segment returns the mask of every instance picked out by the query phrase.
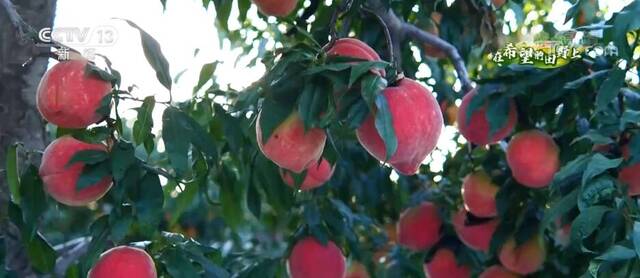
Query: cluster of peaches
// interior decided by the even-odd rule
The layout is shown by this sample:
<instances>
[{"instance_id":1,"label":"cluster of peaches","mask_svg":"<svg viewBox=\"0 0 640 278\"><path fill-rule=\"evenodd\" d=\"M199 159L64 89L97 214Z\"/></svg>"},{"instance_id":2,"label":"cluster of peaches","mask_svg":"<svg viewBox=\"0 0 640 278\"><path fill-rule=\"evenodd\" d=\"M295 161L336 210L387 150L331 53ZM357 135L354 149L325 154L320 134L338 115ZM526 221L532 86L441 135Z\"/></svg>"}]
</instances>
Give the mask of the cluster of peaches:
<instances>
[{"instance_id":1,"label":"cluster of peaches","mask_svg":"<svg viewBox=\"0 0 640 278\"><path fill-rule=\"evenodd\" d=\"M83 59L75 59L58 63L43 76L37 91L37 107L43 117L49 122L63 128L80 129L101 121L103 117L96 112L101 105L103 98L112 91L112 87L110 83L87 73L86 69L88 61ZM107 147L102 144L94 144L81 141L70 136L63 136L53 141L44 151L39 171L46 192L54 199L63 204L71 206L84 206L99 199L106 194L112 185L112 178L108 176L103 178L97 182L78 190L76 185L86 164L82 162L73 162L72 158L79 152L88 150L107 151ZM142 249L126 246L118 246L104 252L88 274L89 278L118 277L133 277L150 278L157 277L154 263L151 257Z\"/></svg>"}]
</instances>

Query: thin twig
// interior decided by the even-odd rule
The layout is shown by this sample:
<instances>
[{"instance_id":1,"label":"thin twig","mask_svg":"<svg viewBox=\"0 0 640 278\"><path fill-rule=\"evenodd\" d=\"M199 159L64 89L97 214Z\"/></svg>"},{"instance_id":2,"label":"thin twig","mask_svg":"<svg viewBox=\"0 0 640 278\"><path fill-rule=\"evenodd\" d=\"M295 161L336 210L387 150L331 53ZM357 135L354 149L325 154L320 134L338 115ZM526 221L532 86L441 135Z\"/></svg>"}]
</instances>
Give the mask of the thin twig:
<instances>
[{"instance_id":1,"label":"thin twig","mask_svg":"<svg viewBox=\"0 0 640 278\"><path fill-rule=\"evenodd\" d=\"M372 10L366 7L362 7L361 9L371 14L378 20L380 25L381 25L384 32L387 46L389 62L395 67L398 72L402 72L401 67L397 61L396 56L400 53L395 53L394 49L395 49L393 40L388 26L384 20L379 14Z\"/></svg>"}]
</instances>

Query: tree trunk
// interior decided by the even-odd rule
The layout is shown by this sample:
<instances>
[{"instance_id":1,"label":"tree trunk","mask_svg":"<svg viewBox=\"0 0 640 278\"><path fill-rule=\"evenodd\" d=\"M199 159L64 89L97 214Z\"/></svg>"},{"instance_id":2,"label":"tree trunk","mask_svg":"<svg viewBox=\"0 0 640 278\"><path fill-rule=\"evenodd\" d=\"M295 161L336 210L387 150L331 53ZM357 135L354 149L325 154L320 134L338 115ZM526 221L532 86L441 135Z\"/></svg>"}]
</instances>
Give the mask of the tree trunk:
<instances>
[{"instance_id":1,"label":"tree trunk","mask_svg":"<svg viewBox=\"0 0 640 278\"><path fill-rule=\"evenodd\" d=\"M31 42L21 41L18 37L18 33L10 21L7 11L0 6L0 169L5 169L7 147L17 142L23 143L26 149L35 150L42 150L46 142L46 135L44 123L36 108L35 101L35 95L38 84L47 67L48 58L42 57L34 57L39 53L45 52L49 49L37 47ZM0 237L4 237L6 245L6 266L21 277L34 277L15 227L6 220L6 213L9 200L9 193L4 170L0 176L0 218L1 224ZM13 0L18 12L28 24L36 30L52 26L55 12L55 0Z\"/></svg>"}]
</instances>

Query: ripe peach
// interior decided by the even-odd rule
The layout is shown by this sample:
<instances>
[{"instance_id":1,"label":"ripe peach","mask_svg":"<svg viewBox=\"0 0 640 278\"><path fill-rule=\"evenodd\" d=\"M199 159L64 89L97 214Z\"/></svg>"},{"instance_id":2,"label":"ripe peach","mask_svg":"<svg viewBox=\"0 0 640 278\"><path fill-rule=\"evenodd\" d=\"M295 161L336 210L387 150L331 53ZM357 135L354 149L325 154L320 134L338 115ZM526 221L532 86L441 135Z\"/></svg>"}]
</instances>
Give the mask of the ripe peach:
<instances>
[{"instance_id":1,"label":"ripe peach","mask_svg":"<svg viewBox=\"0 0 640 278\"><path fill-rule=\"evenodd\" d=\"M102 99L111 92L112 88L110 83L99 78L86 73L85 68L87 64L87 60L69 60L57 64L44 74L37 89L37 107L43 117L49 122L63 128L84 128L101 120L102 116L95 112L100 107Z\"/></svg>"},{"instance_id":2,"label":"ripe peach","mask_svg":"<svg viewBox=\"0 0 640 278\"><path fill-rule=\"evenodd\" d=\"M467 213L463 208L453 216L452 223L459 239L466 245L472 249L479 251L486 252L489 250L491 240L496 229L499 223L497 219L493 219L486 222L473 225L467 225Z\"/></svg>"},{"instance_id":3,"label":"ripe peach","mask_svg":"<svg viewBox=\"0 0 640 278\"><path fill-rule=\"evenodd\" d=\"M389 87L382 92L388 103L392 119L392 123L397 139L397 150L387 162L397 171L404 175L412 175L416 173L419 167L426 157L435 147L441 132L443 124L443 119L437 102L429 90L411 79L405 78L400 81L396 87ZM374 112L372 113L357 130L356 134L359 142L372 156L381 161L385 161L386 155L385 145L375 126Z\"/></svg>"},{"instance_id":4,"label":"ripe peach","mask_svg":"<svg viewBox=\"0 0 640 278\"><path fill-rule=\"evenodd\" d=\"M318 278L333 277L340 278L345 276L346 270L345 259L340 250L334 243L330 241L324 246L313 237L307 237L297 242L293 248L289 257L288 262L289 273L292 278Z\"/></svg>"},{"instance_id":5,"label":"ripe peach","mask_svg":"<svg viewBox=\"0 0 640 278\"><path fill-rule=\"evenodd\" d=\"M414 251L421 251L431 247L441 238L440 230L442 225L442 221L439 215L437 206L430 202L424 202L418 206L406 209L400 216L399 220L396 227L399 244Z\"/></svg>"},{"instance_id":6,"label":"ripe peach","mask_svg":"<svg viewBox=\"0 0 640 278\"><path fill-rule=\"evenodd\" d=\"M45 191L58 202L71 206L82 206L99 199L108 191L112 184L112 178L109 176L103 178L98 182L80 190L76 190L76 185L85 165L81 162L68 165L69 162L76 153L87 150L93 150L106 151L106 147L99 144L89 144L75 139L69 136L65 136L54 141L45 149L40 166L39 173L43 181Z\"/></svg>"},{"instance_id":7,"label":"ripe peach","mask_svg":"<svg viewBox=\"0 0 640 278\"><path fill-rule=\"evenodd\" d=\"M471 277L471 271L469 267L465 265L461 265L456 261L456 257L453 251L449 249L445 248L441 248L436 251L433 257L430 261L424 264L424 272L426 275L426 277L433 278L462 278Z\"/></svg>"},{"instance_id":8,"label":"ripe peach","mask_svg":"<svg viewBox=\"0 0 640 278\"><path fill-rule=\"evenodd\" d=\"M484 270L478 277L479 278L519 278L520 276L516 274L511 272L503 267L499 265L494 265Z\"/></svg>"},{"instance_id":9,"label":"ripe peach","mask_svg":"<svg viewBox=\"0 0 640 278\"><path fill-rule=\"evenodd\" d=\"M347 274L345 278L368 278L370 277L366 268L363 264L353 261L355 262L352 262L347 272Z\"/></svg>"},{"instance_id":10,"label":"ripe peach","mask_svg":"<svg viewBox=\"0 0 640 278\"><path fill-rule=\"evenodd\" d=\"M327 56L335 56L355 58L371 61L380 61L381 59L377 52L372 48L368 45L362 41L354 38L342 38L335 41L334 45L327 51ZM381 76L385 76L385 72L383 68L375 71Z\"/></svg>"},{"instance_id":11,"label":"ripe peach","mask_svg":"<svg viewBox=\"0 0 640 278\"><path fill-rule=\"evenodd\" d=\"M640 195L640 163L636 163L634 164L622 167L619 172L618 179L621 183L628 185L628 195L632 197ZM630 151L628 145L623 145L621 148L624 160L628 160L630 157Z\"/></svg>"},{"instance_id":12,"label":"ripe peach","mask_svg":"<svg viewBox=\"0 0 640 278\"><path fill-rule=\"evenodd\" d=\"M511 271L522 275L526 275L535 272L540 269L544 262L546 257L546 250L543 239L539 236L535 236L519 246L516 246L516 242L513 237L507 240L503 245L499 252L499 260L504 267Z\"/></svg>"},{"instance_id":13,"label":"ripe peach","mask_svg":"<svg viewBox=\"0 0 640 278\"><path fill-rule=\"evenodd\" d=\"M448 125L452 125L450 126L456 125L458 112L459 111L459 107L454 104L449 103L449 101L445 100L440 103L440 105L441 111L445 119L445 124Z\"/></svg>"},{"instance_id":14,"label":"ripe peach","mask_svg":"<svg viewBox=\"0 0 640 278\"><path fill-rule=\"evenodd\" d=\"M108 250L102 254L96 263L88 273L88 278L126 277L147 278L155 278L157 275L154 263L151 257L142 249L126 246L120 246Z\"/></svg>"},{"instance_id":15,"label":"ripe peach","mask_svg":"<svg viewBox=\"0 0 640 278\"><path fill-rule=\"evenodd\" d=\"M262 13L269 16L284 17L288 16L292 12L293 12L297 5L298 0L252 0L259 10Z\"/></svg>"},{"instance_id":16,"label":"ripe peach","mask_svg":"<svg viewBox=\"0 0 640 278\"><path fill-rule=\"evenodd\" d=\"M517 133L509 143L506 154L507 162L512 172L514 179L523 185L532 188L541 188L549 185L559 168L559 149L551 136L543 131L533 130Z\"/></svg>"},{"instance_id":17,"label":"ripe peach","mask_svg":"<svg viewBox=\"0 0 640 278\"><path fill-rule=\"evenodd\" d=\"M490 177L483 171L478 171L467 175L464 180L461 190L465 208L474 215L480 217L493 217L497 215L496 200L495 202L496 195L499 189L492 181Z\"/></svg>"},{"instance_id":18,"label":"ripe peach","mask_svg":"<svg viewBox=\"0 0 640 278\"><path fill-rule=\"evenodd\" d=\"M467 109L471 101L478 93L474 90L466 94L463 98L458 114L458 126L461 134L470 142L477 145L485 145L497 142L507 137L512 131L517 121L517 112L514 100L510 100L510 107L507 122L490 136L490 125L486 117L486 113L488 106L487 102L473 111L471 117L467 122Z\"/></svg>"},{"instance_id":19,"label":"ripe peach","mask_svg":"<svg viewBox=\"0 0 640 278\"><path fill-rule=\"evenodd\" d=\"M306 131L302 121L297 112L294 112L276 128L268 139L266 143L262 143L262 130L260 124L261 113L257 116L256 131L258 146L264 155L280 167L297 173L301 172L312 164L320 159L325 145L326 137L324 130L317 128L312 128Z\"/></svg>"},{"instance_id":20,"label":"ripe peach","mask_svg":"<svg viewBox=\"0 0 640 278\"><path fill-rule=\"evenodd\" d=\"M492 0L493 5L497 8L499 8L503 6L505 4L506 0Z\"/></svg>"},{"instance_id":21,"label":"ripe peach","mask_svg":"<svg viewBox=\"0 0 640 278\"><path fill-rule=\"evenodd\" d=\"M308 166L306 175L303 182L300 186L300 190L307 191L318 187L325 183L330 179L333 174L335 167L331 166L327 160L323 158L319 163L313 163ZM295 182L291 174L281 169L280 172L282 178L285 183L290 186L295 188Z\"/></svg>"}]
</instances>

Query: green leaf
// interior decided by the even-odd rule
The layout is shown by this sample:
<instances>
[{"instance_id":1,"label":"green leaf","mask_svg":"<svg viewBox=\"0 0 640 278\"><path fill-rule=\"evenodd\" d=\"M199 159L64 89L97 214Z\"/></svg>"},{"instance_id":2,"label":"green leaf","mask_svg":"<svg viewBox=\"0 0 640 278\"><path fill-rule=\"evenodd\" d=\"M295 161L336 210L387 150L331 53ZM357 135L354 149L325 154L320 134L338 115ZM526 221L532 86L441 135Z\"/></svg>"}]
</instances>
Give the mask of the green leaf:
<instances>
[{"instance_id":1,"label":"green leaf","mask_svg":"<svg viewBox=\"0 0 640 278\"><path fill-rule=\"evenodd\" d=\"M598 227L601 222L604 215L612 209L602 206L594 206L588 208L580 213L574 220L571 227L571 240L572 244L577 244L576 248L578 248L584 252L592 252L584 247L582 241L596 231Z\"/></svg>"},{"instance_id":2,"label":"green leaf","mask_svg":"<svg viewBox=\"0 0 640 278\"><path fill-rule=\"evenodd\" d=\"M48 273L52 272L55 266L55 263L57 256L55 251L52 247L45 239L41 234L37 233L35 237L30 240L26 242L26 249L30 264L32 265L35 270L41 273Z\"/></svg>"},{"instance_id":3,"label":"green leaf","mask_svg":"<svg viewBox=\"0 0 640 278\"><path fill-rule=\"evenodd\" d=\"M637 124L640 120L640 111L632 110L629 109L624 111L620 119L619 129L620 131L624 131L626 129L626 125L629 124Z\"/></svg>"},{"instance_id":4,"label":"green leaf","mask_svg":"<svg viewBox=\"0 0 640 278\"><path fill-rule=\"evenodd\" d=\"M20 185L18 164L17 153L17 148L20 144L11 145L7 151L6 158L6 175L10 193L11 193L12 201L16 204L20 204Z\"/></svg>"},{"instance_id":5,"label":"green leaf","mask_svg":"<svg viewBox=\"0 0 640 278\"><path fill-rule=\"evenodd\" d=\"M38 169L31 164L25 171L21 177L20 195L27 201L21 203L21 205L25 227L30 237L34 234L38 226L39 218L43 215L47 208L47 204L42 182L38 173Z\"/></svg>"},{"instance_id":6,"label":"green leaf","mask_svg":"<svg viewBox=\"0 0 640 278\"><path fill-rule=\"evenodd\" d=\"M83 163L87 165L92 165L97 164L103 162L109 158L107 152L102 150L84 150L78 152L74 154L67 164L68 167L76 163Z\"/></svg>"},{"instance_id":7,"label":"green leaf","mask_svg":"<svg viewBox=\"0 0 640 278\"><path fill-rule=\"evenodd\" d=\"M247 194L247 205L250 212L258 219L260 219L261 214L261 210L262 204L261 197L259 193L257 188L257 184L251 181L249 183ZM249 179L253 179L253 177L248 177Z\"/></svg>"},{"instance_id":8,"label":"green leaf","mask_svg":"<svg viewBox=\"0 0 640 278\"><path fill-rule=\"evenodd\" d=\"M509 113L510 109L510 98L502 97L489 102L486 113L486 117L490 127L489 137L493 136L501 127L505 126L508 120Z\"/></svg>"},{"instance_id":9,"label":"green leaf","mask_svg":"<svg viewBox=\"0 0 640 278\"><path fill-rule=\"evenodd\" d=\"M603 70L597 71L585 76L579 78L573 81L565 83L564 89L578 89L588 81L600 78L601 77L608 74L611 70L610 69L607 69Z\"/></svg>"},{"instance_id":10,"label":"green leaf","mask_svg":"<svg viewBox=\"0 0 640 278\"><path fill-rule=\"evenodd\" d=\"M319 116L327 107L327 93L331 91L327 83L323 80L313 79L312 82L308 82L305 86L299 99L298 112L307 130L312 127L315 126Z\"/></svg>"},{"instance_id":11,"label":"green leaf","mask_svg":"<svg viewBox=\"0 0 640 278\"><path fill-rule=\"evenodd\" d=\"M190 143L190 134L186 133L184 125L179 120L182 112L176 108L168 107L163 114L163 119L162 138L165 145L165 149L170 161L171 165L175 170L178 175L182 176L187 172L188 166L188 155Z\"/></svg>"},{"instance_id":12,"label":"green leaf","mask_svg":"<svg viewBox=\"0 0 640 278\"><path fill-rule=\"evenodd\" d=\"M628 260L633 259L637 255L633 249L620 245L614 245L602 254L595 259L612 262Z\"/></svg>"},{"instance_id":13,"label":"green leaf","mask_svg":"<svg viewBox=\"0 0 640 278\"><path fill-rule=\"evenodd\" d=\"M249 0L237 0L237 3L239 14L238 20L242 23L247 19L247 13L249 9L251 6L251 1Z\"/></svg>"},{"instance_id":14,"label":"green leaf","mask_svg":"<svg viewBox=\"0 0 640 278\"><path fill-rule=\"evenodd\" d=\"M137 220L147 225L154 227L160 223L163 212L164 195L159 178L156 174L148 173L140 180L139 184L138 193L134 200L134 204L136 213Z\"/></svg>"},{"instance_id":15,"label":"green leaf","mask_svg":"<svg viewBox=\"0 0 640 278\"><path fill-rule=\"evenodd\" d=\"M582 184L583 186L590 180L594 177L603 173L609 169L616 168L622 163L622 158L614 159L609 159L601 154L597 152L591 159L587 165L582 177Z\"/></svg>"},{"instance_id":16,"label":"green leaf","mask_svg":"<svg viewBox=\"0 0 640 278\"><path fill-rule=\"evenodd\" d=\"M176 197L175 201L176 205L171 215L171 220L169 221L170 225L175 225L184 211L186 211L193 202L198 192L198 187L195 181L191 183L184 184L184 190Z\"/></svg>"},{"instance_id":17,"label":"green leaf","mask_svg":"<svg viewBox=\"0 0 640 278\"><path fill-rule=\"evenodd\" d=\"M554 221L559 217L566 214L576 207L579 190L577 188L552 205L551 204L551 208L546 210L542 221L540 227L543 229L547 227Z\"/></svg>"},{"instance_id":18,"label":"green leaf","mask_svg":"<svg viewBox=\"0 0 640 278\"><path fill-rule=\"evenodd\" d=\"M215 71L216 71L217 65L220 63L217 61L215 62L209 63L202 66L199 76L199 79L197 85L193 88L193 92L195 93L199 91L209 80L213 80Z\"/></svg>"},{"instance_id":19,"label":"green leaf","mask_svg":"<svg viewBox=\"0 0 640 278\"><path fill-rule=\"evenodd\" d=\"M578 179L583 176L583 173L591 159L592 155L580 155L575 159L569 162L564 166L554 175L554 179L551 186L552 189L557 190L568 184L572 184L572 182Z\"/></svg>"},{"instance_id":20,"label":"green leaf","mask_svg":"<svg viewBox=\"0 0 640 278\"><path fill-rule=\"evenodd\" d=\"M586 133L586 134L576 138L570 144L574 144L579 141L583 140L588 139L591 143L600 145L603 144L610 144L614 142L610 137L603 135L597 131L595 130L591 130Z\"/></svg>"},{"instance_id":21,"label":"green leaf","mask_svg":"<svg viewBox=\"0 0 640 278\"><path fill-rule=\"evenodd\" d=\"M82 173L79 178L76 185L76 190L78 191L91 186L99 182L106 177L110 175L111 165L109 160L105 160L96 164L85 165L83 168Z\"/></svg>"},{"instance_id":22,"label":"green leaf","mask_svg":"<svg viewBox=\"0 0 640 278\"><path fill-rule=\"evenodd\" d=\"M589 207L603 202L609 200L609 201L614 199L617 192L616 181L612 178L608 176L601 176L583 186L582 191L580 197L578 201L578 208L582 211Z\"/></svg>"},{"instance_id":23,"label":"green leaf","mask_svg":"<svg viewBox=\"0 0 640 278\"><path fill-rule=\"evenodd\" d=\"M213 0L215 6L216 12L216 21L217 25L221 27L222 31L229 32L228 23L229 17L231 12L233 1L225 0Z\"/></svg>"},{"instance_id":24,"label":"green leaf","mask_svg":"<svg viewBox=\"0 0 640 278\"><path fill-rule=\"evenodd\" d=\"M160 44L149 34L133 22L129 20L123 19L125 21L131 26L137 29L140 33L141 37L141 41L144 53L147 60L156 73L156 77L161 84L170 91L172 87L172 81L170 73L169 63L162 52Z\"/></svg>"},{"instance_id":25,"label":"green leaf","mask_svg":"<svg viewBox=\"0 0 640 278\"><path fill-rule=\"evenodd\" d=\"M387 100L384 95L380 94L376 98L375 102L377 109L375 116L375 126L378 133L382 139L385 144L386 154L385 160L389 160L395 153L398 147L398 143L395 131L393 125L393 121L390 108L389 108Z\"/></svg>"},{"instance_id":26,"label":"green leaf","mask_svg":"<svg viewBox=\"0 0 640 278\"><path fill-rule=\"evenodd\" d=\"M360 83L361 87L361 93L362 97L370 108L376 107L377 96L381 94L383 90L387 87L387 83L385 79L377 75L368 75L363 78Z\"/></svg>"},{"instance_id":27,"label":"green leaf","mask_svg":"<svg viewBox=\"0 0 640 278\"><path fill-rule=\"evenodd\" d=\"M110 94L105 95L102 99L100 103L100 106L97 108L96 113L105 117L109 116L111 111L111 107L114 96L111 92Z\"/></svg>"},{"instance_id":28,"label":"green leaf","mask_svg":"<svg viewBox=\"0 0 640 278\"><path fill-rule=\"evenodd\" d=\"M113 147L111 153L111 171L114 179L117 181L121 180L124 176L128 168L132 166L136 161L134 146L130 143L125 141L118 141Z\"/></svg>"},{"instance_id":29,"label":"green leaf","mask_svg":"<svg viewBox=\"0 0 640 278\"><path fill-rule=\"evenodd\" d=\"M135 144L139 145L145 143L147 138L153 138L153 134L151 133L153 125L153 121L152 116L156 101L153 96L148 96L150 97L145 98L140 108L136 108L137 114L137 118L134 123L132 131Z\"/></svg>"},{"instance_id":30,"label":"green leaf","mask_svg":"<svg viewBox=\"0 0 640 278\"><path fill-rule=\"evenodd\" d=\"M609 103L617 97L620 92L620 90L624 84L624 80L626 71L615 67L617 68L613 69L609 76L602 84L600 88L596 97L597 110L600 111L604 110Z\"/></svg>"},{"instance_id":31,"label":"green leaf","mask_svg":"<svg viewBox=\"0 0 640 278\"><path fill-rule=\"evenodd\" d=\"M175 247L171 247L164 250L160 256L160 260L169 274L173 277L200 277L199 271L195 267L191 261L186 258L184 253Z\"/></svg>"},{"instance_id":32,"label":"green leaf","mask_svg":"<svg viewBox=\"0 0 640 278\"><path fill-rule=\"evenodd\" d=\"M569 21L573 18L574 18L580 9L580 7L584 5L585 0L577 0L574 5L567 11L564 23L570 22Z\"/></svg>"},{"instance_id":33,"label":"green leaf","mask_svg":"<svg viewBox=\"0 0 640 278\"><path fill-rule=\"evenodd\" d=\"M640 257L640 223L639 221L635 221L633 227L632 235L632 239L635 249L636 254L639 259Z\"/></svg>"},{"instance_id":34,"label":"green leaf","mask_svg":"<svg viewBox=\"0 0 640 278\"><path fill-rule=\"evenodd\" d=\"M349 80L348 86L350 87L360 78L365 74L370 73L368 74L377 75L377 74L371 72L371 70L380 69L384 69L389 63L382 61L368 61L366 62L360 62L353 64L350 75Z\"/></svg>"}]
</instances>

